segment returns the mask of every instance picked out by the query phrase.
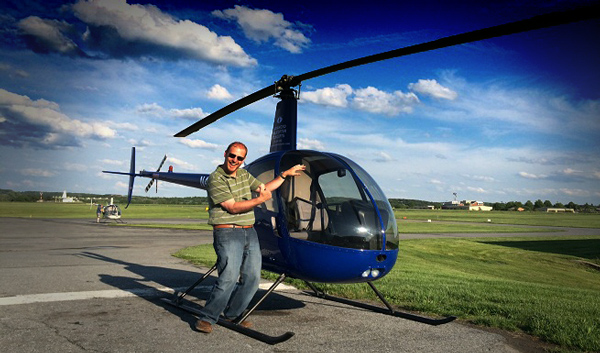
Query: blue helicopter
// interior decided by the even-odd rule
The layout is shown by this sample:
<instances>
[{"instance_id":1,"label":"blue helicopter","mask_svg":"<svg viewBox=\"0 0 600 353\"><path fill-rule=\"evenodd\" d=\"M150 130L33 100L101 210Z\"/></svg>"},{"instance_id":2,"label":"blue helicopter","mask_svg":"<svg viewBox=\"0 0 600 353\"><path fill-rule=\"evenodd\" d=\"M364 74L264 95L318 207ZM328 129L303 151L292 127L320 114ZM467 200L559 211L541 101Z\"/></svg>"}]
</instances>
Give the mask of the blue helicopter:
<instances>
[{"instance_id":1,"label":"blue helicopter","mask_svg":"<svg viewBox=\"0 0 600 353\"><path fill-rule=\"evenodd\" d=\"M219 320L219 324L270 344L282 342L293 336L292 331L275 337L245 328L235 323L243 322L286 277L304 280L317 296L395 316L433 325L451 322L456 317L431 318L394 310L372 282L389 274L397 261L399 241L398 229L392 208L380 187L364 169L348 158L337 154L296 148L298 88L303 81L334 72L379 61L496 37L600 17L599 5L585 8L543 15L511 23L464 33L353 60L319 69L297 76L284 76L273 84L249 95L217 111L176 134L175 137L185 137L235 111L264 98L273 96L279 99L274 119L269 153L244 167L264 184L283 171L298 163L307 167L299 176L286 180L269 201L255 208L255 228L258 234L263 258L263 269L279 274L278 278L265 294L241 317L232 322ZM135 172L135 148L132 148L130 173L103 171L109 173L129 176L128 206L131 201L134 177L152 178L149 188L154 179L207 190L208 174L183 173L152 171ZM315 287L313 283L367 283L384 304L385 308L329 296ZM184 297L215 270L215 265L204 276L169 303L191 312L197 312L196 308L184 303Z\"/></svg>"}]
</instances>

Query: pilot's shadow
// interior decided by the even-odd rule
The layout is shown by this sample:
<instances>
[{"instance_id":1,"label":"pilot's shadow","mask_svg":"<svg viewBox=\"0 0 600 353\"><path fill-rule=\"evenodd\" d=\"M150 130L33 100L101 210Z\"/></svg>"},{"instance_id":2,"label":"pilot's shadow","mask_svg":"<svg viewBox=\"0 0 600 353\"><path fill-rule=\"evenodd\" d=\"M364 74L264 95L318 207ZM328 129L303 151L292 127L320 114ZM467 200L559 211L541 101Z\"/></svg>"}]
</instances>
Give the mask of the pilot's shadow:
<instances>
[{"instance_id":1,"label":"pilot's shadow","mask_svg":"<svg viewBox=\"0 0 600 353\"><path fill-rule=\"evenodd\" d=\"M146 296L139 293L150 292L156 288L146 283L155 283L160 286L172 288L180 288L182 292L197 281L205 273L154 266L148 266L125 261L90 252L83 252L79 255L102 261L123 265L125 269L136 275L136 277L117 276L106 274L99 274L100 281L119 289L131 292L174 314L193 327L196 320L194 316L182 310L175 308L154 296ZM303 302L272 292L259 306L255 314L269 315L268 311L296 309L306 306ZM189 293L186 299L191 300L195 297L203 301L207 299L215 280L215 276L209 276L197 287ZM251 306L262 297L265 291L259 289L252 300ZM164 297L170 297L175 298L175 294L165 293Z\"/></svg>"}]
</instances>

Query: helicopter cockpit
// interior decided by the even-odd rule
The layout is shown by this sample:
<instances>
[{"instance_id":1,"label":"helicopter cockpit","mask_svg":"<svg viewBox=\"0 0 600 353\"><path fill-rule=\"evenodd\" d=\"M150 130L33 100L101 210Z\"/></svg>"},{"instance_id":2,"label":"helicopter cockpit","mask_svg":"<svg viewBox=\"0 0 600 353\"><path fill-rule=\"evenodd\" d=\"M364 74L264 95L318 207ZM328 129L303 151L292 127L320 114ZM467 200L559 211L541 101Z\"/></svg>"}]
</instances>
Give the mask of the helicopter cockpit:
<instances>
[{"instance_id":1,"label":"helicopter cockpit","mask_svg":"<svg viewBox=\"0 0 600 353\"><path fill-rule=\"evenodd\" d=\"M392 250L398 248L398 235L396 222L390 205L383 193L375 182L360 166L348 159L339 155L311 151L296 150L287 152L281 156L279 170L285 170L296 164L303 164L307 168L301 175L287 180L279 190L279 198L275 197L263 207L276 211L281 204L285 220L283 225L291 237L312 242L347 248L367 250ZM275 161L264 161L248 168L259 179L265 182L272 178ZM264 168L256 168L260 165Z\"/></svg>"}]
</instances>

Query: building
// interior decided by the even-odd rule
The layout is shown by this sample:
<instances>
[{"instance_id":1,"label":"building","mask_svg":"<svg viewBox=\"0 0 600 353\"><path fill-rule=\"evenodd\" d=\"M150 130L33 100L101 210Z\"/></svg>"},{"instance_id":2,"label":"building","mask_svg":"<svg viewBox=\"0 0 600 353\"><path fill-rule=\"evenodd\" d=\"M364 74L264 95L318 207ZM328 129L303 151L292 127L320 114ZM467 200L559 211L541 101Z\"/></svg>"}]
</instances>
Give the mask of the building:
<instances>
[{"instance_id":1,"label":"building","mask_svg":"<svg viewBox=\"0 0 600 353\"><path fill-rule=\"evenodd\" d=\"M67 194L66 189L63 193L62 198L62 202L74 202L74 198L70 197L67 197Z\"/></svg>"},{"instance_id":2,"label":"building","mask_svg":"<svg viewBox=\"0 0 600 353\"><path fill-rule=\"evenodd\" d=\"M543 212L552 213L561 213L568 212L573 213L576 211L572 208L551 208L547 207L545 208L539 208L538 210Z\"/></svg>"},{"instance_id":3,"label":"building","mask_svg":"<svg viewBox=\"0 0 600 353\"><path fill-rule=\"evenodd\" d=\"M494 208L491 206L487 206L481 201L464 200L459 202L455 200L446 202L442 205L442 209L454 209L474 211L490 211Z\"/></svg>"}]
</instances>

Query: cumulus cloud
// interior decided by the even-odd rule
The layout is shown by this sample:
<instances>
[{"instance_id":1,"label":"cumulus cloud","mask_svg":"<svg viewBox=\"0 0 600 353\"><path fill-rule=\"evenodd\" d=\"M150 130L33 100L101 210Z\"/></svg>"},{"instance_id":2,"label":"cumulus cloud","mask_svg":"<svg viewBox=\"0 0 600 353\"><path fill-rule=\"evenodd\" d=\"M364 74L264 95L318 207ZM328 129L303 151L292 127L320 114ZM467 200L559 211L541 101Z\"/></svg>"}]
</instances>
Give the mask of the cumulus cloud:
<instances>
[{"instance_id":1,"label":"cumulus cloud","mask_svg":"<svg viewBox=\"0 0 600 353\"><path fill-rule=\"evenodd\" d=\"M519 172L518 175L524 178L529 179L544 179L548 177L546 175L542 175L534 174L526 172Z\"/></svg>"},{"instance_id":2,"label":"cumulus cloud","mask_svg":"<svg viewBox=\"0 0 600 353\"><path fill-rule=\"evenodd\" d=\"M110 165L119 166L124 166L128 163L124 160L117 160L103 159L99 161L101 162L101 163Z\"/></svg>"},{"instance_id":3,"label":"cumulus cloud","mask_svg":"<svg viewBox=\"0 0 600 353\"><path fill-rule=\"evenodd\" d=\"M138 126L132 123L124 122L119 122L107 121L107 124L114 128L119 129L131 131L136 131L138 130Z\"/></svg>"},{"instance_id":4,"label":"cumulus cloud","mask_svg":"<svg viewBox=\"0 0 600 353\"><path fill-rule=\"evenodd\" d=\"M411 113L414 107L419 101L418 97L413 93L405 93L398 91L391 93L379 90L370 86L366 88L355 90L355 96L351 105L357 109L373 113L391 116L399 115L401 113Z\"/></svg>"},{"instance_id":5,"label":"cumulus cloud","mask_svg":"<svg viewBox=\"0 0 600 353\"><path fill-rule=\"evenodd\" d=\"M315 139L303 138L299 138L297 144L297 148L299 149L320 150L324 150L325 146L322 141L317 140Z\"/></svg>"},{"instance_id":6,"label":"cumulus cloud","mask_svg":"<svg viewBox=\"0 0 600 353\"><path fill-rule=\"evenodd\" d=\"M87 56L79 47L68 35L75 36L75 30L71 25L64 21L43 19L36 16L30 16L18 22L16 26L20 29L21 33L27 44L34 52L46 54L54 52L69 56Z\"/></svg>"},{"instance_id":7,"label":"cumulus cloud","mask_svg":"<svg viewBox=\"0 0 600 353\"><path fill-rule=\"evenodd\" d=\"M202 61L220 65L247 67L257 65L257 60L248 55L230 36L220 36L202 25L188 20L180 20L162 11L154 5L128 4L126 0L79 0L74 4L65 8L70 9L77 18L87 26L85 33L77 33L75 25L63 21L44 19L34 16L21 20L18 24L21 34L29 48L38 53L57 53L69 56L81 56L119 58L128 58L151 57L171 60L186 59Z\"/></svg>"},{"instance_id":8,"label":"cumulus cloud","mask_svg":"<svg viewBox=\"0 0 600 353\"><path fill-rule=\"evenodd\" d=\"M484 189L480 187L473 187L469 186L468 188L467 186L467 190L473 192L483 194L485 194L490 193Z\"/></svg>"},{"instance_id":9,"label":"cumulus cloud","mask_svg":"<svg viewBox=\"0 0 600 353\"><path fill-rule=\"evenodd\" d=\"M184 138L179 140L179 142L183 144L192 148L196 148L212 150L216 150L218 147L218 145L211 143L198 139L190 139Z\"/></svg>"},{"instance_id":10,"label":"cumulus cloud","mask_svg":"<svg viewBox=\"0 0 600 353\"><path fill-rule=\"evenodd\" d=\"M386 92L370 86L366 88L358 89L353 89L350 85L344 84L339 84L334 87L329 87L302 93L302 100L312 103L327 106L339 107L340 108L351 107L355 109L372 113L394 116L404 113L411 113L415 105L419 103L418 97L413 93L405 93L401 91Z\"/></svg>"},{"instance_id":11,"label":"cumulus cloud","mask_svg":"<svg viewBox=\"0 0 600 353\"><path fill-rule=\"evenodd\" d=\"M208 92L207 95L208 98L218 100L231 100L233 97L228 90L224 87L218 84L214 84Z\"/></svg>"},{"instance_id":12,"label":"cumulus cloud","mask_svg":"<svg viewBox=\"0 0 600 353\"><path fill-rule=\"evenodd\" d=\"M434 119L469 124L478 124L491 138L499 138L515 132L521 132L524 128L532 132L556 134L571 138L584 139L596 139L597 134L600 130L600 120L595 118L600 115L600 100L575 100L567 96L559 95L552 91L537 89L529 87L515 87L509 83L496 82L492 84L471 84L463 80L454 78L452 85L460 87L461 99L456 99L452 103L428 110L425 114ZM527 162L525 157L522 162ZM535 163L543 163L542 160Z\"/></svg>"},{"instance_id":13,"label":"cumulus cloud","mask_svg":"<svg viewBox=\"0 0 600 353\"><path fill-rule=\"evenodd\" d=\"M387 153L381 151L374 154L373 159L375 162L379 162L382 163L394 161L395 159Z\"/></svg>"},{"instance_id":14,"label":"cumulus cloud","mask_svg":"<svg viewBox=\"0 0 600 353\"><path fill-rule=\"evenodd\" d=\"M561 192L566 195L571 196L587 196L591 193L590 192L589 190L579 189L561 188L560 191ZM598 195L598 193L595 194Z\"/></svg>"},{"instance_id":15,"label":"cumulus cloud","mask_svg":"<svg viewBox=\"0 0 600 353\"><path fill-rule=\"evenodd\" d=\"M236 5L234 8L221 11L219 10L213 11L213 15L219 18L236 21L238 25L243 31L246 37L258 43L266 42L270 40L274 40L274 44L292 53L299 53L311 43L310 39L305 36L298 28L304 26L301 24L293 24L285 20L283 14L264 9L251 9L245 6Z\"/></svg>"},{"instance_id":16,"label":"cumulus cloud","mask_svg":"<svg viewBox=\"0 0 600 353\"><path fill-rule=\"evenodd\" d=\"M207 116L208 114L204 112L201 108L193 108L189 109L171 109L170 111L171 115L175 118L180 118L188 120L199 120Z\"/></svg>"},{"instance_id":17,"label":"cumulus cloud","mask_svg":"<svg viewBox=\"0 0 600 353\"><path fill-rule=\"evenodd\" d=\"M31 145L37 147L48 147L52 148L81 145L81 139L89 138L99 140L111 139L116 137L116 132L103 122L84 122L77 119L73 119L61 112L58 104L44 99L32 100L28 97L0 89L0 132L3 136L1 140L3 144L12 145Z\"/></svg>"},{"instance_id":18,"label":"cumulus cloud","mask_svg":"<svg viewBox=\"0 0 600 353\"><path fill-rule=\"evenodd\" d=\"M185 170L194 170L195 168L193 164L184 161L180 159L173 157L169 157L168 162L169 160L169 163L175 166Z\"/></svg>"},{"instance_id":19,"label":"cumulus cloud","mask_svg":"<svg viewBox=\"0 0 600 353\"><path fill-rule=\"evenodd\" d=\"M190 120L199 120L207 116L209 114L204 112L201 108L179 109L166 109L156 103L149 103L147 104L142 104L136 108L136 112L139 114L151 116L158 118L170 118Z\"/></svg>"},{"instance_id":20,"label":"cumulus cloud","mask_svg":"<svg viewBox=\"0 0 600 353\"><path fill-rule=\"evenodd\" d=\"M27 176L44 177L51 177L56 175L56 173L51 171L41 169L31 168L27 168L25 169L21 169L20 172L23 175Z\"/></svg>"},{"instance_id":21,"label":"cumulus cloud","mask_svg":"<svg viewBox=\"0 0 600 353\"><path fill-rule=\"evenodd\" d=\"M90 168L90 166L77 163L64 162L63 165L63 170L74 171L81 172L85 172L92 168Z\"/></svg>"},{"instance_id":22,"label":"cumulus cloud","mask_svg":"<svg viewBox=\"0 0 600 353\"><path fill-rule=\"evenodd\" d=\"M442 99L453 100L458 97L458 93L448 88L441 85L434 79L419 79L417 83L412 83L408 85L409 89L415 92L422 94L431 96L435 98Z\"/></svg>"},{"instance_id":23,"label":"cumulus cloud","mask_svg":"<svg viewBox=\"0 0 600 353\"><path fill-rule=\"evenodd\" d=\"M546 158L538 158L538 159L527 157L522 156L518 157L514 157L510 156L505 159L509 161L510 161L526 163L527 164L535 164L548 165L552 165L556 164L556 161L552 161Z\"/></svg>"},{"instance_id":24,"label":"cumulus cloud","mask_svg":"<svg viewBox=\"0 0 600 353\"><path fill-rule=\"evenodd\" d=\"M10 78L27 78L31 75L28 72L20 69L13 68L11 65L3 63L0 62L0 71L7 74Z\"/></svg>"},{"instance_id":25,"label":"cumulus cloud","mask_svg":"<svg viewBox=\"0 0 600 353\"><path fill-rule=\"evenodd\" d=\"M339 84L334 87L328 87L315 90L317 91L306 92L301 95L302 99L315 104L323 105L328 106L339 107L343 108L348 106L348 96L352 94L353 90L351 86L346 84Z\"/></svg>"},{"instance_id":26,"label":"cumulus cloud","mask_svg":"<svg viewBox=\"0 0 600 353\"><path fill-rule=\"evenodd\" d=\"M116 57L125 57L154 56L177 59L182 58L206 61L214 63L246 67L256 65L256 60L252 58L229 36L219 36L206 27L188 20L178 20L153 5L128 4L125 0L93 0L87 1L81 0L72 6L74 14L81 20L89 26L85 36L86 41L95 48Z\"/></svg>"},{"instance_id":27,"label":"cumulus cloud","mask_svg":"<svg viewBox=\"0 0 600 353\"><path fill-rule=\"evenodd\" d=\"M479 181L490 182L494 182L497 180L493 177L489 176L475 175L463 174L464 177L468 179Z\"/></svg>"}]
</instances>

